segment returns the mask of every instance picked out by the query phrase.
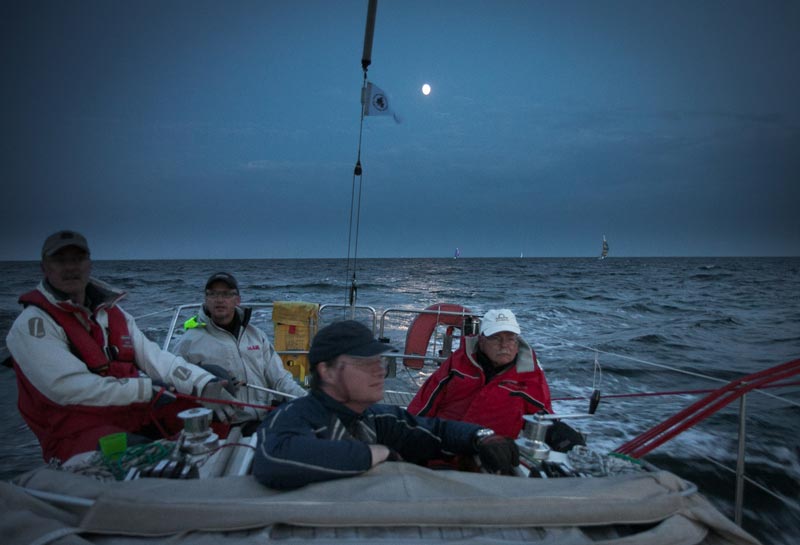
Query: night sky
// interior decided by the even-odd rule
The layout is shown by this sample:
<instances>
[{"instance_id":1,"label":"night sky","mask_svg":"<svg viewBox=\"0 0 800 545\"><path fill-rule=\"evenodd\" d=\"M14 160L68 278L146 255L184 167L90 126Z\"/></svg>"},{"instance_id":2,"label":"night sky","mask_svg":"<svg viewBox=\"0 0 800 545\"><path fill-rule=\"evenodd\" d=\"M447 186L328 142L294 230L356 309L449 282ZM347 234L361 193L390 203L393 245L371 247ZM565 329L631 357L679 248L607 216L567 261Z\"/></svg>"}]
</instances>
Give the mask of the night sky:
<instances>
[{"instance_id":1,"label":"night sky","mask_svg":"<svg viewBox=\"0 0 800 545\"><path fill-rule=\"evenodd\" d=\"M379 0L369 80L386 91L400 124L388 116L366 116L361 138L363 170L358 255L362 257L450 257L458 246L463 257L598 256L603 235L609 239L612 256L800 255L800 1L454 1ZM3 1L2 6L2 198L0 202L0 260L38 259L43 238L60 228L76 229L88 236L94 259L347 257L353 171L359 146L361 65L368 0L283 1ZM432 85L431 95L421 94L423 83Z\"/></svg>"}]
</instances>

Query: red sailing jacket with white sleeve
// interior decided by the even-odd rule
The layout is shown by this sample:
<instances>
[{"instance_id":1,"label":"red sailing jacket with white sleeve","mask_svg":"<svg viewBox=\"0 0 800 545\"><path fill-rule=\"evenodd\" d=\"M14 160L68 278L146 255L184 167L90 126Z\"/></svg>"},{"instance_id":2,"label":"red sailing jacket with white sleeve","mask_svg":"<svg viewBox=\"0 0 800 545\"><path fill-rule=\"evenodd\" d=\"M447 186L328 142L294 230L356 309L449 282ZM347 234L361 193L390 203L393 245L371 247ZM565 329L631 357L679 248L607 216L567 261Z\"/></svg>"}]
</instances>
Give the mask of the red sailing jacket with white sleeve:
<instances>
[{"instance_id":1,"label":"red sailing jacket with white sleeve","mask_svg":"<svg viewBox=\"0 0 800 545\"><path fill-rule=\"evenodd\" d=\"M130 316L116 305L124 294L93 278L87 288L92 309L56 297L42 281L36 289L22 296L19 301L26 306L8 333L7 346L13 357L18 386L18 408L26 422L39 439L45 461L55 458L64 461L75 454L95 449L99 438L110 433L122 431L135 432L151 422L150 402L153 396L152 378L174 386L178 392L189 394L202 391L213 375L160 348L143 334Z\"/></svg>"}]
</instances>

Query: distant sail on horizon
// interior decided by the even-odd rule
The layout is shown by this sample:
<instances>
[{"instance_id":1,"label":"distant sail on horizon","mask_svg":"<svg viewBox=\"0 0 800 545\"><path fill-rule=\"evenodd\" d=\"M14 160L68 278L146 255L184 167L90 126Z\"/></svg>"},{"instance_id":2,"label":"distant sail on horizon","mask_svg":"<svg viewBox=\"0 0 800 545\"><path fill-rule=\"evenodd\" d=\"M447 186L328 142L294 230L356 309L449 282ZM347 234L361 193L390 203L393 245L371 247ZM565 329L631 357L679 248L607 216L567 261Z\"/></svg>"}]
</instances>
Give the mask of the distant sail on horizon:
<instances>
[{"instance_id":1,"label":"distant sail on horizon","mask_svg":"<svg viewBox=\"0 0 800 545\"><path fill-rule=\"evenodd\" d=\"M603 235L603 239L602 246L601 254L599 259L604 259L607 257L609 250L609 246L605 235Z\"/></svg>"},{"instance_id":2,"label":"distant sail on horizon","mask_svg":"<svg viewBox=\"0 0 800 545\"><path fill-rule=\"evenodd\" d=\"M456 259L460 257L460 250L457 246L455 249L454 255L454 259Z\"/></svg>"}]
</instances>

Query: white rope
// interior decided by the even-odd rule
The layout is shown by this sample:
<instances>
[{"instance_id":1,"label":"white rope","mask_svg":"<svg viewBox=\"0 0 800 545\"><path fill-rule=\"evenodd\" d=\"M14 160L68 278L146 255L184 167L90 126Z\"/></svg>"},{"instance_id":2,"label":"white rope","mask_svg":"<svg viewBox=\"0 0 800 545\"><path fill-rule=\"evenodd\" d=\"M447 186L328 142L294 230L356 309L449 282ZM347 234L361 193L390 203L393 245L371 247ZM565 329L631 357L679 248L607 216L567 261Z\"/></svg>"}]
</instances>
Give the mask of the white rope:
<instances>
[{"instance_id":1,"label":"white rope","mask_svg":"<svg viewBox=\"0 0 800 545\"><path fill-rule=\"evenodd\" d=\"M593 390L598 390L602 382L602 369L599 363L599 353L595 350L595 355L593 373Z\"/></svg>"}]
</instances>

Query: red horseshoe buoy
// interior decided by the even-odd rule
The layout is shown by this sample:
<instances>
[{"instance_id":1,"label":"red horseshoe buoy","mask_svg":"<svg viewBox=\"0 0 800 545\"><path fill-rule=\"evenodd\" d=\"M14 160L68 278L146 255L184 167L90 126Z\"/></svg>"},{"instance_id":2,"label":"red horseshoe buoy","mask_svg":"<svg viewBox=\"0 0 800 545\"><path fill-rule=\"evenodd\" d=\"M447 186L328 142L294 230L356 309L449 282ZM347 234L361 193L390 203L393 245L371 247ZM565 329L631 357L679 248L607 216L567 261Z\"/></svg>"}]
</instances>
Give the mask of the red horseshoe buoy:
<instances>
[{"instance_id":1,"label":"red horseshoe buoy","mask_svg":"<svg viewBox=\"0 0 800 545\"><path fill-rule=\"evenodd\" d=\"M471 315L471 311L465 307L455 304L442 303L428 306L425 311L461 313L459 315L447 314L432 314L424 313L416 316L407 333L404 354L424 356L427 352L431 336L438 325L449 325L448 332L452 328L462 329L465 318ZM406 358L402 361L406 367L417 370L423 368L424 360L415 358Z\"/></svg>"}]
</instances>

